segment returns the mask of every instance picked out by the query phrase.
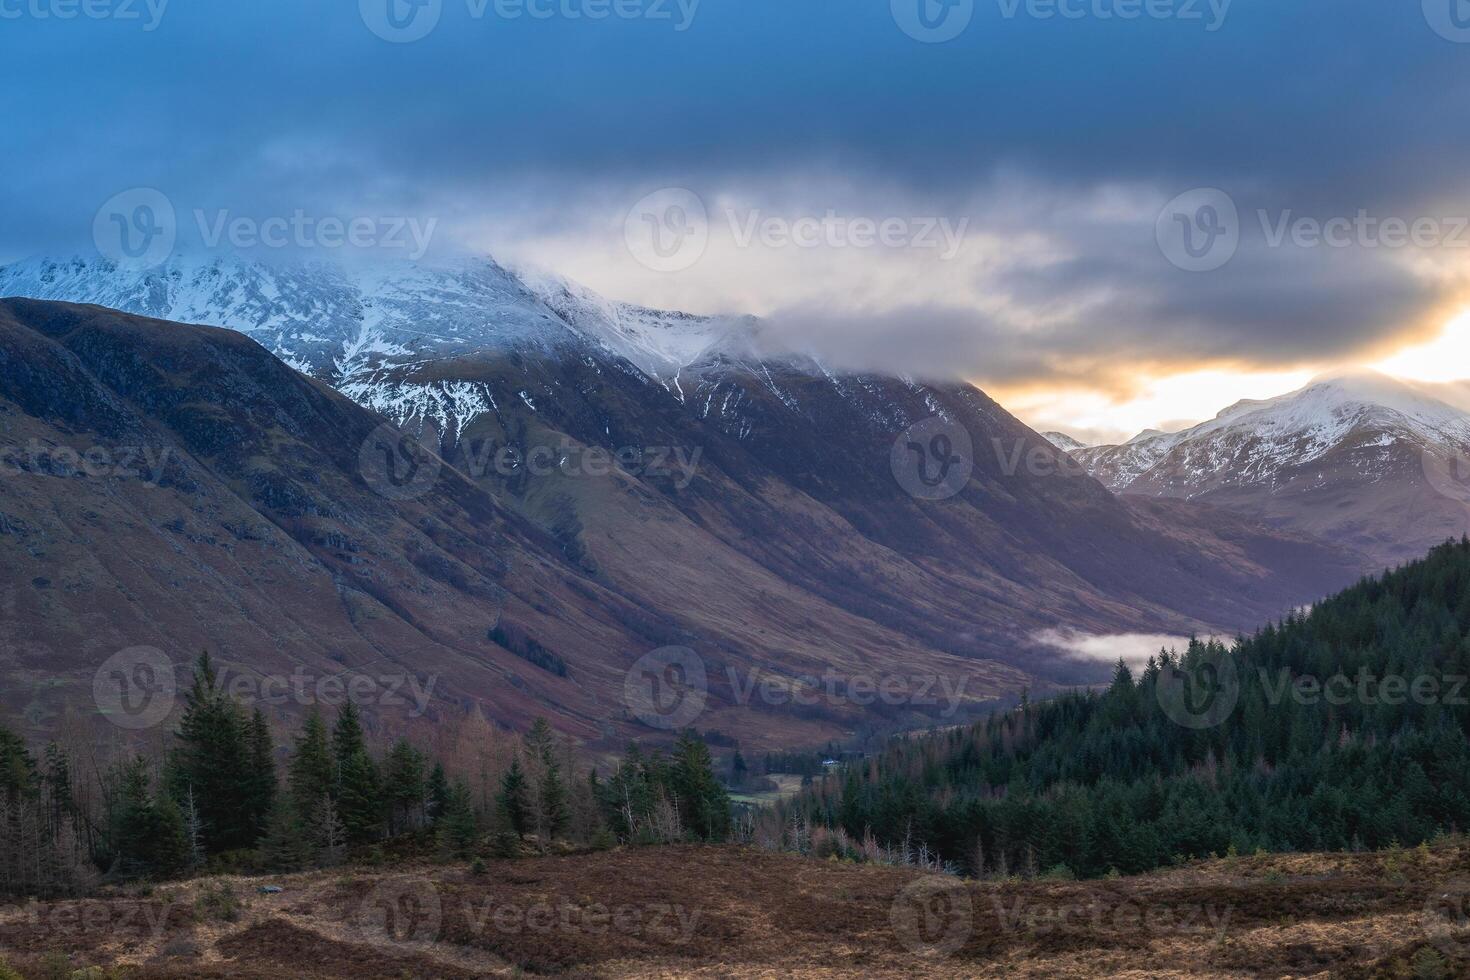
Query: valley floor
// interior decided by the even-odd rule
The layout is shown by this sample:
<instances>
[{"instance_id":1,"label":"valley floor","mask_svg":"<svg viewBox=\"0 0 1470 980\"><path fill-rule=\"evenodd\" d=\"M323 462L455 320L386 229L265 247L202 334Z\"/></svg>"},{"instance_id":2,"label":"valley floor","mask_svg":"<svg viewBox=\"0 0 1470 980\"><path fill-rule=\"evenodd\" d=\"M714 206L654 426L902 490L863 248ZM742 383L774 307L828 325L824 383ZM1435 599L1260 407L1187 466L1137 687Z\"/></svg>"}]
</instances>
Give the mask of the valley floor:
<instances>
[{"instance_id":1,"label":"valley floor","mask_svg":"<svg viewBox=\"0 0 1470 980\"><path fill-rule=\"evenodd\" d=\"M105 976L93 966L136 978L469 978L534 973L589 977L1362 977L1461 977L1470 975L1470 844L1461 841L1405 852L1226 858L1143 876L1084 882L963 882L904 869L843 864L744 848L686 846L619 850L579 856L490 861L478 876L461 865L342 869L291 876L207 878L81 901L0 906L0 956L24 977Z\"/></svg>"}]
</instances>

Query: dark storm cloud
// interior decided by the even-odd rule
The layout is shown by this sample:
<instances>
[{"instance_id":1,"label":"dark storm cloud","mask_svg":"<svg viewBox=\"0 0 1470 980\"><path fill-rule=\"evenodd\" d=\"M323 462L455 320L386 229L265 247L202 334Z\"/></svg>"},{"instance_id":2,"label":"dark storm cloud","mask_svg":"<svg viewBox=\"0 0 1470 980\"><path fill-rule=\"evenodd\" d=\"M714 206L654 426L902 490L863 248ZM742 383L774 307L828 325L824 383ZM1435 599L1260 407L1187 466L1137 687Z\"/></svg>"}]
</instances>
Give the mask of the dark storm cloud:
<instances>
[{"instance_id":1,"label":"dark storm cloud","mask_svg":"<svg viewBox=\"0 0 1470 980\"><path fill-rule=\"evenodd\" d=\"M1432 213L1465 190L1470 131L1462 123L1470 82L1470 44L1452 43L1432 31L1419 4L1188 0L1204 19L1112 17L1127 0L1068 0L1081 17L1031 17L1027 0L975 0L972 23L948 44L921 44L899 29L888 0L632 0L639 17L571 18L587 0L542 0L551 17L503 16L470 0L443 0L438 27L417 43L390 44L370 32L355 2L168 3L153 30L130 20L42 17L55 0L0 0L0 115L7 129L0 176L0 260L85 244L96 207L124 187L158 186L180 205L245 214L431 212L450 227L486 216L552 230L582 226L578 208L679 182L713 197L728 185L781 187L790 175L830 172L947 214L974 199L998 171L1018 172L1061 200L1112 184L1154 187L1165 198L1194 186L1228 186L1243 204L1316 213ZM986 282L1043 311L1103 290L1112 295L1042 329L963 312L933 316L934 362L977 355L1007 375L1068 370L1058 355L1146 351L1165 357L1300 358L1366 346L1440 298L1383 255L1294 255L1250 247L1219 273L1190 277L1108 227L1046 228L1070 258ZM944 308L917 283L915 306Z\"/></svg>"}]
</instances>

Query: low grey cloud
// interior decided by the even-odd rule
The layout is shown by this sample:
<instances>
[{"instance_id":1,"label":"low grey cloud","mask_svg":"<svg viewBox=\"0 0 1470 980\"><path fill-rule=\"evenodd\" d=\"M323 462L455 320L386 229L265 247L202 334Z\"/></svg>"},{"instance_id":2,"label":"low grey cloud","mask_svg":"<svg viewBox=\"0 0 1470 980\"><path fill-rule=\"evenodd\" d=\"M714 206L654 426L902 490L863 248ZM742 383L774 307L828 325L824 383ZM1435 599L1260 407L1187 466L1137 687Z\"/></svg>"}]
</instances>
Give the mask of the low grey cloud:
<instances>
[{"instance_id":1,"label":"low grey cloud","mask_svg":"<svg viewBox=\"0 0 1470 980\"><path fill-rule=\"evenodd\" d=\"M980 215L970 229L995 241L1040 235L1043 243L1029 248L1025 260L1003 263L976 259L965 269L971 286L958 303L925 292L922 281L887 295L887 304L844 304L842 297L790 305L771 314L768 344L821 353L826 359L852 369L899 369L919 376L975 379L1004 386L1059 380L1122 392L1138 382L1139 373L1217 365L1272 370L1361 359L1423 331L1426 319L1463 291L1463 278L1428 275L1408 252L1361 247L1335 248L1271 244L1242 206L1245 231L1234 257L1220 269L1201 273L1184 271L1169 262L1155 242L1152 213L1136 210L1112 220L1097 220L1095 208L1029 215L1009 213Z\"/></svg>"}]
</instances>

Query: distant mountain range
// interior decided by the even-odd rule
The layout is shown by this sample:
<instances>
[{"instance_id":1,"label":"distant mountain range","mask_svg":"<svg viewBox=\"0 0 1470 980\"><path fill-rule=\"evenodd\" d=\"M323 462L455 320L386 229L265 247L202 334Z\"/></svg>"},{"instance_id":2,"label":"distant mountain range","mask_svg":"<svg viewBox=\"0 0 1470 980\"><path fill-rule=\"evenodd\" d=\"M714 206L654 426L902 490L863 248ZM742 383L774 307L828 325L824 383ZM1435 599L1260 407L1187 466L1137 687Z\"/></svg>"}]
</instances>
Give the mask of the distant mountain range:
<instances>
[{"instance_id":1,"label":"distant mountain range","mask_svg":"<svg viewBox=\"0 0 1470 980\"><path fill-rule=\"evenodd\" d=\"M638 657L671 643L693 649L709 669L708 705L694 723L763 745L818 743L866 723L917 724L933 707L826 699L810 707L750 698L752 680L788 689L828 670L848 678L964 678L967 703L1098 675L1035 640L1057 628L1088 634L1219 632L1246 629L1352 580L1362 563L1337 547L1195 502L1117 497L973 386L831 372L812 358L763 354L760 322L747 317L703 317L614 303L556 277L519 274L488 260L359 269L214 258L137 274L98 260L37 260L0 268L0 294L98 304L150 317L228 327L245 337L97 309L17 300L0 305L0 443L79 447L127 440L170 449L177 468L151 486L63 478L50 472L0 481L0 592L13 609L8 691L34 691L35 712L51 711L55 664L84 673L115 649L147 642L184 659L205 644L227 658L265 666L392 663L442 673L451 704L481 703L496 720L518 725L537 712L588 738L620 739L653 731L623 703L623 680ZM381 418L431 442L444 471L427 485L384 488L368 466Z\"/></svg>"},{"instance_id":2,"label":"distant mountain range","mask_svg":"<svg viewBox=\"0 0 1470 980\"><path fill-rule=\"evenodd\" d=\"M1455 390L1409 384L1372 372L1354 372L1321 377L1299 390L1275 398L1237 402L1208 421L1177 432L1146 431L1123 444L1066 449L1091 474L1119 494L1205 501L1278 526L1305 532L1359 550L1372 565L1395 565L1420 556L1431 546L1470 530L1470 414L1437 396L1456 396Z\"/></svg>"}]
</instances>

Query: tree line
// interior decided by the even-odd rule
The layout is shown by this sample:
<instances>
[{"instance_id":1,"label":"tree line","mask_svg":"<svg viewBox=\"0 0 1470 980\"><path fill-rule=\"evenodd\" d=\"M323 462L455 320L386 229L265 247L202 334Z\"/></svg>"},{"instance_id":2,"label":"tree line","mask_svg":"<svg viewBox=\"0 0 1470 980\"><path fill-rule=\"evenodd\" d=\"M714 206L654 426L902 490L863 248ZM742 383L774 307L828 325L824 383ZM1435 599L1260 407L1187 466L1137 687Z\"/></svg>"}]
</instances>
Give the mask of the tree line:
<instances>
[{"instance_id":1,"label":"tree line","mask_svg":"<svg viewBox=\"0 0 1470 980\"><path fill-rule=\"evenodd\" d=\"M202 869L289 871L333 865L401 839L432 848L444 859L473 859L581 846L724 839L730 828L730 803L714 771L709 748L692 731L681 735L669 755L632 748L607 780L577 762L571 748L540 718L493 760L481 762L477 793L469 778L402 737L379 753L370 746L358 707L344 703L330 723L316 709L307 714L282 754L268 720L258 708L250 711L224 691L208 653L198 659L170 745L160 753L131 755L97 768L90 779L80 778L70 754L54 743L35 756L17 734L0 725L0 889L11 894L77 893L103 880L171 877Z\"/></svg>"},{"instance_id":2,"label":"tree line","mask_svg":"<svg viewBox=\"0 0 1470 980\"><path fill-rule=\"evenodd\" d=\"M1193 639L1181 655L1162 650L1136 673L1120 661L1106 690L1072 694L998 714L965 729L897 739L882 753L823 781L766 818L766 837L807 848L859 857L875 847L938 855L949 869L977 875L1052 874L1064 877L1140 872L1189 858L1261 851L1344 850L1408 846L1470 826L1470 631L1470 540L1437 547L1426 559L1372 578L1232 645ZM1200 696L1217 704L1218 717L1180 697Z\"/></svg>"}]
</instances>

